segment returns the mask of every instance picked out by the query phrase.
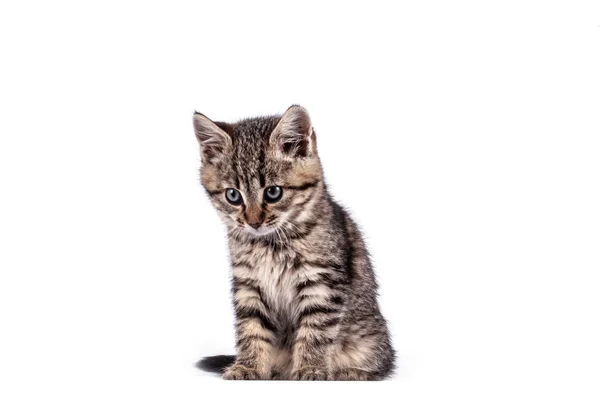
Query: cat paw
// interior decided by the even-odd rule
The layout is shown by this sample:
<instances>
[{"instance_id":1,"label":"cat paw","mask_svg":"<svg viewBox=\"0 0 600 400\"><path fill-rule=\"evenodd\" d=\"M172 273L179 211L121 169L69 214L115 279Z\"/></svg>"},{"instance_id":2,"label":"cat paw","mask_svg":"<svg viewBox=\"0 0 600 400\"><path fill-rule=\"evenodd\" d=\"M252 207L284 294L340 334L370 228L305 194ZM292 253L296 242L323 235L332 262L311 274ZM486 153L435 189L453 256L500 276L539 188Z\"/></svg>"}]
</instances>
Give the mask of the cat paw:
<instances>
[{"instance_id":1,"label":"cat paw","mask_svg":"<svg viewBox=\"0 0 600 400\"><path fill-rule=\"evenodd\" d=\"M294 380L305 380L320 381L327 380L327 372L321 368L313 367L306 367L292 372L291 379Z\"/></svg>"},{"instance_id":2,"label":"cat paw","mask_svg":"<svg viewBox=\"0 0 600 400\"><path fill-rule=\"evenodd\" d=\"M346 368L348 369L343 369L332 372L332 380L341 381L359 381L372 380L371 374L367 371L359 369L353 368Z\"/></svg>"},{"instance_id":3,"label":"cat paw","mask_svg":"<svg viewBox=\"0 0 600 400\"><path fill-rule=\"evenodd\" d=\"M286 375L282 372L274 370L271 374L271 380L286 380Z\"/></svg>"},{"instance_id":4,"label":"cat paw","mask_svg":"<svg viewBox=\"0 0 600 400\"><path fill-rule=\"evenodd\" d=\"M264 379L257 369L244 366L240 364L234 364L224 370L223 379L228 380L259 380Z\"/></svg>"}]
</instances>

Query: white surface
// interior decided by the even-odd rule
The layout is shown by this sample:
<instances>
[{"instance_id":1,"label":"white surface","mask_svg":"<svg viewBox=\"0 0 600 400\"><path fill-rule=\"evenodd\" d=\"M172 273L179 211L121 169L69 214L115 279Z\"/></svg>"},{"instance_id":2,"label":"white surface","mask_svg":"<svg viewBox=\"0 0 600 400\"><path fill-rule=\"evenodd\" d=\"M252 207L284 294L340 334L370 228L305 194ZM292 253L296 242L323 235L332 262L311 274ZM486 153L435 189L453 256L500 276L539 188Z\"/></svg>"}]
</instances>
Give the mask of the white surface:
<instances>
[{"instance_id":1,"label":"white surface","mask_svg":"<svg viewBox=\"0 0 600 400\"><path fill-rule=\"evenodd\" d=\"M361 5L327 2L163 2L40 2L4 2L0 8L0 319L0 397L4 399L200 399L218 396L252 398L525 398L598 398L600 369L599 282L600 252L600 8L598 2L406 2L396 5L374 1ZM400 365L395 380L378 384L227 383L191 368L200 356L233 352L233 336L224 232L198 182L199 155L190 120L194 109L221 121L283 111L294 102L310 110L331 190L353 213L367 235L381 284L381 304L393 330Z\"/></svg>"}]
</instances>

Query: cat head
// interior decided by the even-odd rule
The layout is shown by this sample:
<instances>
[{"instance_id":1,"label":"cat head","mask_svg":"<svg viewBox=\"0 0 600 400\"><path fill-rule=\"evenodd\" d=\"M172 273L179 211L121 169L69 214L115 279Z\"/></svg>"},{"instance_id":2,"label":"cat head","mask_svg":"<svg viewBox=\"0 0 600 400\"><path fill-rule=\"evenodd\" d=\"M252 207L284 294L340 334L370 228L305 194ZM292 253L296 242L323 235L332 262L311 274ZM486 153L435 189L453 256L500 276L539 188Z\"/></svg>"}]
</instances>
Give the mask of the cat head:
<instances>
[{"instance_id":1,"label":"cat head","mask_svg":"<svg viewBox=\"0 0 600 400\"><path fill-rule=\"evenodd\" d=\"M194 126L201 153L201 182L231 234L251 237L280 238L283 234L301 231L301 226L311 220L311 210L315 205L318 195L323 189L322 170L317 152L315 135L308 112L300 106L292 106L281 116L250 118L234 123L215 122L200 113L194 114Z\"/></svg>"}]
</instances>

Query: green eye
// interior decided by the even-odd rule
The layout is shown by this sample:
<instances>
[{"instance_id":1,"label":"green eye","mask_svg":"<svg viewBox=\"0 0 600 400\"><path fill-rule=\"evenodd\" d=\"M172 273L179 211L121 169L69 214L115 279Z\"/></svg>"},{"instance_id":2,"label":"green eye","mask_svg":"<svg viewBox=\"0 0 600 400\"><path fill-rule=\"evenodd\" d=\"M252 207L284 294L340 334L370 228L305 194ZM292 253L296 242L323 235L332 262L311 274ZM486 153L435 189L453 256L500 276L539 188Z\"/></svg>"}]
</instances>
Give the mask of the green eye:
<instances>
[{"instance_id":1,"label":"green eye","mask_svg":"<svg viewBox=\"0 0 600 400\"><path fill-rule=\"evenodd\" d=\"M235 205L239 205L243 203L242 197L239 191L235 189L231 188L227 188L229 189L226 189L225 194L226 199L230 204Z\"/></svg>"},{"instance_id":2,"label":"green eye","mask_svg":"<svg viewBox=\"0 0 600 400\"><path fill-rule=\"evenodd\" d=\"M264 198L265 202L270 203L274 203L280 200L282 196L283 192L282 188L278 186L273 186L266 188L266 189L264 193Z\"/></svg>"}]
</instances>

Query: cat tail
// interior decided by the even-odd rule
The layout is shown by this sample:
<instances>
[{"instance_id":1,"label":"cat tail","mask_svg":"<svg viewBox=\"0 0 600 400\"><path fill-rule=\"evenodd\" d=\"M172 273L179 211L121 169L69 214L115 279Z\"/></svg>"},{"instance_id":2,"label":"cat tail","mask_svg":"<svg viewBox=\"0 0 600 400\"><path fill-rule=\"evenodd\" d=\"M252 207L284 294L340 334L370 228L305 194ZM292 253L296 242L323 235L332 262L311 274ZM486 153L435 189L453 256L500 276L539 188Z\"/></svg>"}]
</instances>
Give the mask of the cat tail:
<instances>
[{"instance_id":1,"label":"cat tail","mask_svg":"<svg viewBox=\"0 0 600 400\"><path fill-rule=\"evenodd\" d=\"M237 357L233 355L219 355L215 356L205 357L196 363L196 367L207 372L223 373L226 368L234 363Z\"/></svg>"}]
</instances>

